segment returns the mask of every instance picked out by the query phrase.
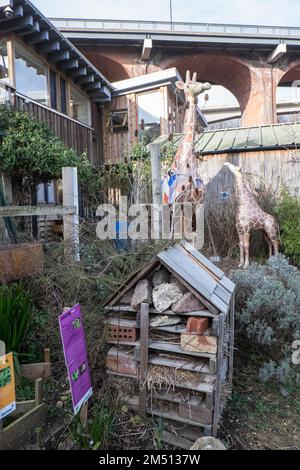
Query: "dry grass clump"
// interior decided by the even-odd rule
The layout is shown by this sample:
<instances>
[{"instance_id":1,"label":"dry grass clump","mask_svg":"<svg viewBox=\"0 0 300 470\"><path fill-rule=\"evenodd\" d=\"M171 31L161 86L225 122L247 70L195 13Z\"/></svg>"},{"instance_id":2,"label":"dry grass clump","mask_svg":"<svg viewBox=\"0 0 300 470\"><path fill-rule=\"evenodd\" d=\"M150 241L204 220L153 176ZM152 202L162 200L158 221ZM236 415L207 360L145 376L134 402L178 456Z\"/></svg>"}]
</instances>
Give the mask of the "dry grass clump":
<instances>
[{"instance_id":1,"label":"dry grass clump","mask_svg":"<svg viewBox=\"0 0 300 470\"><path fill-rule=\"evenodd\" d=\"M149 367L149 369L146 381L149 390L153 391L162 389L173 390L177 387L186 382L199 382L199 377L196 372L181 370L183 369L177 369L165 366L153 365Z\"/></svg>"}]
</instances>

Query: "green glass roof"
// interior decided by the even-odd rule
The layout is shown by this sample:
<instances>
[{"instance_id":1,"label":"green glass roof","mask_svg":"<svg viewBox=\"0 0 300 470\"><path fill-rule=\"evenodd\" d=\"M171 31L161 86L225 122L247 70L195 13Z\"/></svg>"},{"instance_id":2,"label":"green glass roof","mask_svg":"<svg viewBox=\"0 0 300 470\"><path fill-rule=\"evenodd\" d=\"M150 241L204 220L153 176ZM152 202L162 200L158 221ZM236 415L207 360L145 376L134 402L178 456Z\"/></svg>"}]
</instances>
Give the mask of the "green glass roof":
<instances>
[{"instance_id":1,"label":"green glass roof","mask_svg":"<svg viewBox=\"0 0 300 470\"><path fill-rule=\"evenodd\" d=\"M196 151L203 155L208 154L241 152L258 150L291 148L300 145L300 122L298 123L278 124L261 126L245 127L228 129L212 130L206 130L199 136L195 144ZM162 135L153 142L164 146L169 140L169 135ZM179 145L181 138L181 134L175 134L172 141L175 145Z\"/></svg>"}]
</instances>

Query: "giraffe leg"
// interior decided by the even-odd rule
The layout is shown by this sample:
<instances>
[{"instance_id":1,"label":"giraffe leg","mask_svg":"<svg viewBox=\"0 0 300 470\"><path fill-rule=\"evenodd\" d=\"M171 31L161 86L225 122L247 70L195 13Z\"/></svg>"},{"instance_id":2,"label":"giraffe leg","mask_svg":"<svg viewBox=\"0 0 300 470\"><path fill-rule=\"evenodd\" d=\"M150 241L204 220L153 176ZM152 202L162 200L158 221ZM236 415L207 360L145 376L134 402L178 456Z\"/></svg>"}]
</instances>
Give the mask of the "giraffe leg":
<instances>
[{"instance_id":1,"label":"giraffe leg","mask_svg":"<svg viewBox=\"0 0 300 470\"><path fill-rule=\"evenodd\" d=\"M243 235L245 236L243 237L244 241L245 259L244 268L247 268L249 265L249 254L250 236L250 232L247 233Z\"/></svg>"},{"instance_id":2,"label":"giraffe leg","mask_svg":"<svg viewBox=\"0 0 300 470\"><path fill-rule=\"evenodd\" d=\"M271 242L274 248L274 256L277 256L279 252L279 244L278 239L271 239Z\"/></svg>"},{"instance_id":3,"label":"giraffe leg","mask_svg":"<svg viewBox=\"0 0 300 470\"><path fill-rule=\"evenodd\" d=\"M264 233L264 237L267 243L269 252L269 257L273 256L272 255L272 246L273 248L272 242L267 233Z\"/></svg>"},{"instance_id":4,"label":"giraffe leg","mask_svg":"<svg viewBox=\"0 0 300 470\"><path fill-rule=\"evenodd\" d=\"M240 262L238 267L240 268L243 267L244 263L244 244L243 235L241 234L239 234L239 240L240 256Z\"/></svg>"}]
</instances>

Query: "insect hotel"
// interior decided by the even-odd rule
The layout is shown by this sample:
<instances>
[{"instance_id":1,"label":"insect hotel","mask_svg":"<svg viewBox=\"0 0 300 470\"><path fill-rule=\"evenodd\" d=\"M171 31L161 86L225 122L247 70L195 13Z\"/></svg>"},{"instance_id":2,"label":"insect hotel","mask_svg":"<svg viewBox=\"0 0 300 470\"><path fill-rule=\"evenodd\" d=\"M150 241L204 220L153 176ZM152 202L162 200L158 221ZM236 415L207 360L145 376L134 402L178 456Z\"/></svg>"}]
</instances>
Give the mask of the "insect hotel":
<instances>
[{"instance_id":1,"label":"insect hotel","mask_svg":"<svg viewBox=\"0 0 300 470\"><path fill-rule=\"evenodd\" d=\"M187 443L203 436L217 436L218 425L224 404L230 392L232 381L234 324L234 285L225 274L184 240L165 249L143 270L131 277L117 295L110 299L106 305L106 309L109 313L106 322L106 340L111 346L108 352L106 361L108 374L116 387L120 390L122 400L132 409L142 416L149 415L164 418L164 427L163 440L180 445L180 439L188 449Z\"/></svg>"}]
</instances>

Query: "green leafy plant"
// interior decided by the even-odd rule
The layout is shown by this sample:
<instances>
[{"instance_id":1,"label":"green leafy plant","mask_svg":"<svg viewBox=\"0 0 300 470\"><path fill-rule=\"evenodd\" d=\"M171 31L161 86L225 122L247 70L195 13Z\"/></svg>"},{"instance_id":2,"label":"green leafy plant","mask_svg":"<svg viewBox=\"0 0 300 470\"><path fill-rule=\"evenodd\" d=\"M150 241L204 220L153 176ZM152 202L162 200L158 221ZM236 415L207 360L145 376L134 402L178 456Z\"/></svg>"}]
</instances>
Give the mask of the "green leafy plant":
<instances>
[{"instance_id":1,"label":"green leafy plant","mask_svg":"<svg viewBox=\"0 0 300 470\"><path fill-rule=\"evenodd\" d=\"M247 270L236 270L233 274L233 280L236 284L237 330L241 338L249 342L249 350L257 352L262 360L260 364L259 377L263 382L270 381L287 384L295 379L297 366L291 363L291 343L300 338L300 274L297 268L289 264L288 260L282 254L275 257L270 257L265 265L251 264Z\"/></svg>"},{"instance_id":2,"label":"green leafy plant","mask_svg":"<svg viewBox=\"0 0 300 470\"><path fill-rule=\"evenodd\" d=\"M83 449L92 449L94 450L106 448L109 444L109 440L115 428L116 422L116 411L109 408L105 405L101 404L93 407L93 417L89 420L87 429L84 429L77 417L72 423L70 429L71 434L78 448Z\"/></svg>"},{"instance_id":3,"label":"green leafy plant","mask_svg":"<svg viewBox=\"0 0 300 470\"><path fill-rule=\"evenodd\" d=\"M276 213L278 218L281 234L281 241L284 252L291 260L291 261L300 265L300 204L299 200L291 196L285 188L282 192L280 201L276 208Z\"/></svg>"},{"instance_id":4,"label":"green leafy plant","mask_svg":"<svg viewBox=\"0 0 300 470\"><path fill-rule=\"evenodd\" d=\"M0 106L0 125L5 134L1 142L0 149L0 171L22 182L27 181L27 184L40 181L60 178L62 167L67 166L76 166L79 171L79 177L90 171L91 166L87 159L85 154L79 156L74 150L65 147L64 143L53 135L50 129L44 124L36 121L30 117L28 113L21 111L16 111L4 106Z\"/></svg>"},{"instance_id":5,"label":"green leafy plant","mask_svg":"<svg viewBox=\"0 0 300 470\"><path fill-rule=\"evenodd\" d=\"M0 288L0 340L4 341L6 348L6 352L12 352L16 354L19 354L31 321L33 313L33 307L31 299L28 293L18 284L13 284L9 287L2 285Z\"/></svg>"}]
</instances>

